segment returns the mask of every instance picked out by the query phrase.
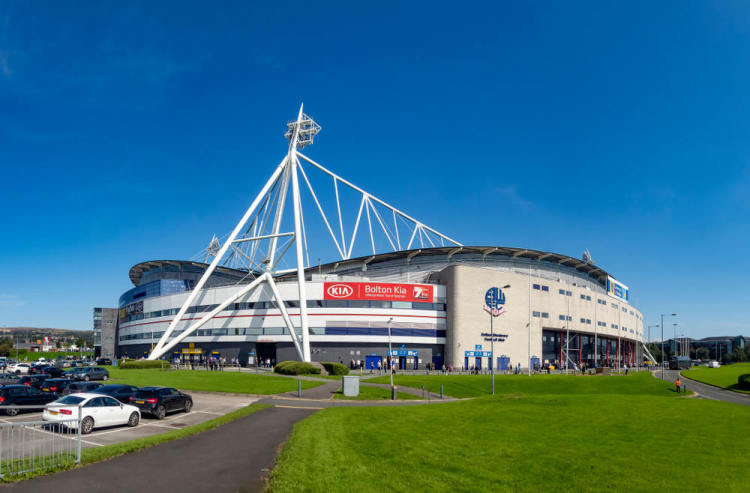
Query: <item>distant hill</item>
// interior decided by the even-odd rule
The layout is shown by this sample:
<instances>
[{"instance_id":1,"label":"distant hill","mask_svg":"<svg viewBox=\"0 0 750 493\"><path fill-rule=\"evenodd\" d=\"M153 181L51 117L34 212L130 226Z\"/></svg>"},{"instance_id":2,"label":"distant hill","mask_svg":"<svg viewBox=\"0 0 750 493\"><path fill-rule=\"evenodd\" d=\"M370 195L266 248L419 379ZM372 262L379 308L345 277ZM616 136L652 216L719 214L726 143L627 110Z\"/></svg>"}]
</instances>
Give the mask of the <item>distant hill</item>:
<instances>
[{"instance_id":1,"label":"distant hill","mask_svg":"<svg viewBox=\"0 0 750 493\"><path fill-rule=\"evenodd\" d=\"M93 330L81 330L50 328L26 327L0 327L0 338L10 336L25 340L35 340L45 337L49 337L54 340L62 339L65 340L73 340L79 337L87 338L93 335Z\"/></svg>"}]
</instances>

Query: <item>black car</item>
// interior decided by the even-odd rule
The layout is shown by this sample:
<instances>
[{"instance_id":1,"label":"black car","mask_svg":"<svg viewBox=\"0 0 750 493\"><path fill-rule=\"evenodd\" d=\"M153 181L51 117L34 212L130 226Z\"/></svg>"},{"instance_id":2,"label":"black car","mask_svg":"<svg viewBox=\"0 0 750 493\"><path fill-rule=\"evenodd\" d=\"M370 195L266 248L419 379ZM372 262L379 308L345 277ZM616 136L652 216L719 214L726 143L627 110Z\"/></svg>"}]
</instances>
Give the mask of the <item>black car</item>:
<instances>
[{"instance_id":1,"label":"black car","mask_svg":"<svg viewBox=\"0 0 750 493\"><path fill-rule=\"evenodd\" d=\"M33 387L40 390L44 383L49 377L48 375L44 374L35 374L33 375L28 375L20 377L17 383L21 385Z\"/></svg>"},{"instance_id":2,"label":"black car","mask_svg":"<svg viewBox=\"0 0 750 493\"><path fill-rule=\"evenodd\" d=\"M102 384L95 382L77 381L73 381L63 390L62 395L66 395L74 393L91 392L102 386Z\"/></svg>"},{"instance_id":3,"label":"black car","mask_svg":"<svg viewBox=\"0 0 750 493\"><path fill-rule=\"evenodd\" d=\"M57 395L53 393L49 393L43 392L33 387L22 385L8 385L0 388L0 409L10 405L44 405L57 399ZM16 408L4 409L6 415L13 416L18 414L20 410Z\"/></svg>"},{"instance_id":4,"label":"black car","mask_svg":"<svg viewBox=\"0 0 750 493\"><path fill-rule=\"evenodd\" d=\"M64 371L56 366L50 365L39 365L30 367L30 374L46 374L52 377L58 378L63 375Z\"/></svg>"},{"instance_id":5,"label":"black car","mask_svg":"<svg viewBox=\"0 0 750 493\"><path fill-rule=\"evenodd\" d=\"M96 360L96 364L99 365L112 365L112 360L109 358L99 358Z\"/></svg>"},{"instance_id":6,"label":"black car","mask_svg":"<svg viewBox=\"0 0 750 493\"><path fill-rule=\"evenodd\" d=\"M4 372L0 374L0 386L5 385L10 385L17 384L19 377L16 373Z\"/></svg>"},{"instance_id":7,"label":"black car","mask_svg":"<svg viewBox=\"0 0 750 493\"><path fill-rule=\"evenodd\" d=\"M137 406L143 413L147 413L152 415L159 419L163 419L168 412L179 411L190 412L193 405L192 397L173 388L163 387L142 387L137 391L135 396L130 398L130 404Z\"/></svg>"},{"instance_id":8,"label":"black car","mask_svg":"<svg viewBox=\"0 0 750 493\"><path fill-rule=\"evenodd\" d=\"M130 403L130 399L135 396L139 389L135 386L122 384L110 384L108 385L104 385L93 391L93 393L104 394L112 397L123 403Z\"/></svg>"},{"instance_id":9,"label":"black car","mask_svg":"<svg viewBox=\"0 0 750 493\"><path fill-rule=\"evenodd\" d=\"M77 380L82 380L86 381L93 380L108 380L109 374L106 369L98 367L76 367L75 369L65 372L65 376Z\"/></svg>"},{"instance_id":10,"label":"black car","mask_svg":"<svg viewBox=\"0 0 750 493\"><path fill-rule=\"evenodd\" d=\"M47 378L44 382L40 389L44 392L49 392L54 393L59 395L63 395L68 386L74 382L72 380L65 378Z\"/></svg>"}]
</instances>

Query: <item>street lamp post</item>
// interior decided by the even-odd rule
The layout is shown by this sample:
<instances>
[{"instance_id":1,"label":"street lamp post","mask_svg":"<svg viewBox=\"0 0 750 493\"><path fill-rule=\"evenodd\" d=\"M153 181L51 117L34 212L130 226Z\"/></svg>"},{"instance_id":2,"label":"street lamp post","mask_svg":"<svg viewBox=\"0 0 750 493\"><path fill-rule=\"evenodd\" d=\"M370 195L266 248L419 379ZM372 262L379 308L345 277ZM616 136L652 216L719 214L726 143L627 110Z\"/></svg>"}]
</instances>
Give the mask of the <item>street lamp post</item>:
<instances>
[{"instance_id":1,"label":"street lamp post","mask_svg":"<svg viewBox=\"0 0 750 493\"><path fill-rule=\"evenodd\" d=\"M388 346L389 348L387 361L389 366L388 370L390 374L390 380L392 392L392 396L395 395L394 388L393 368L392 367L393 364L392 359L392 349L391 332L391 328L393 317L388 319Z\"/></svg>"},{"instance_id":2,"label":"street lamp post","mask_svg":"<svg viewBox=\"0 0 750 493\"><path fill-rule=\"evenodd\" d=\"M494 353L494 333L493 320L495 316L494 312L497 308L499 299L494 299L494 295L492 300L488 300L492 303L491 304L489 312L490 318L490 337L491 347L489 363L491 372L491 394L494 395L495 393L495 366L492 360L495 358ZM512 286L508 285L504 285L502 289L508 289ZM498 297L502 298L501 293L498 293Z\"/></svg>"},{"instance_id":3,"label":"street lamp post","mask_svg":"<svg viewBox=\"0 0 750 493\"><path fill-rule=\"evenodd\" d=\"M660 314L661 320L661 375L663 381L664 379L664 316L677 316L677 314Z\"/></svg>"}]
</instances>

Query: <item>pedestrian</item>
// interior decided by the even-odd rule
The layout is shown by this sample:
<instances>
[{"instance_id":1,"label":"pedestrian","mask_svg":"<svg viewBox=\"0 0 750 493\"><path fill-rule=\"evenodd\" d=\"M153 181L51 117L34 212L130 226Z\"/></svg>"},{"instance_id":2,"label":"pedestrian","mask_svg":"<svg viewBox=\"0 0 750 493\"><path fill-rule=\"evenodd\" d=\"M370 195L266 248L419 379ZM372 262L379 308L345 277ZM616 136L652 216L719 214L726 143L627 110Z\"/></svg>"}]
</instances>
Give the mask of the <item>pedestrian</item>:
<instances>
[{"instance_id":1,"label":"pedestrian","mask_svg":"<svg viewBox=\"0 0 750 493\"><path fill-rule=\"evenodd\" d=\"M679 377L678 377L675 383L676 387L676 392L679 393L680 393L682 383Z\"/></svg>"},{"instance_id":2,"label":"pedestrian","mask_svg":"<svg viewBox=\"0 0 750 493\"><path fill-rule=\"evenodd\" d=\"M382 360L378 360L377 364L378 374L379 375L381 375L382 365Z\"/></svg>"},{"instance_id":3,"label":"pedestrian","mask_svg":"<svg viewBox=\"0 0 750 493\"><path fill-rule=\"evenodd\" d=\"M625 363L624 366L624 370L626 377L628 374L629 369L627 363Z\"/></svg>"}]
</instances>

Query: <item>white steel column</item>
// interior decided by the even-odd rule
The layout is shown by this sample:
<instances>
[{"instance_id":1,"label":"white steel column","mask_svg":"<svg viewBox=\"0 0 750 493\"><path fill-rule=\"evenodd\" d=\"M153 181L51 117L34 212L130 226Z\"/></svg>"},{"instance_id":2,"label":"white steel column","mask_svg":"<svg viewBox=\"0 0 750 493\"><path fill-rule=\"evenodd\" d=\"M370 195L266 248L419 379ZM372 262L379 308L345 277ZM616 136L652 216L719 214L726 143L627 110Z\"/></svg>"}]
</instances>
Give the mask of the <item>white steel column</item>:
<instances>
[{"instance_id":1,"label":"white steel column","mask_svg":"<svg viewBox=\"0 0 750 493\"><path fill-rule=\"evenodd\" d=\"M214 258L212 262L192 291L154 348L148 359L156 359L155 353L162 349L189 306L190 306L201 291L204 285L223 258L226 252L262 200L276 181L284 168L286 157L278 166L230 235Z\"/></svg>"},{"instance_id":2,"label":"white steel column","mask_svg":"<svg viewBox=\"0 0 750 493\"><path fill-rule=\"evenodd\" d=\"M311 362L309 338L309 330L307 312L306 282L305 277L302 237L301 214L301 205L298 182L296 149L299 131L303 114L303 107L301 104L297 121L297 125L291 140L289 155L291 169L295 236L295 242L297 266L298 288L300 309L300 323L302 339L302 360L306 362Z\"/></svg>"}]
</instances>

